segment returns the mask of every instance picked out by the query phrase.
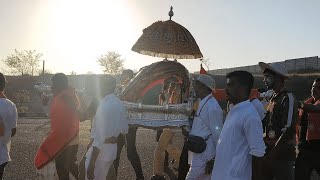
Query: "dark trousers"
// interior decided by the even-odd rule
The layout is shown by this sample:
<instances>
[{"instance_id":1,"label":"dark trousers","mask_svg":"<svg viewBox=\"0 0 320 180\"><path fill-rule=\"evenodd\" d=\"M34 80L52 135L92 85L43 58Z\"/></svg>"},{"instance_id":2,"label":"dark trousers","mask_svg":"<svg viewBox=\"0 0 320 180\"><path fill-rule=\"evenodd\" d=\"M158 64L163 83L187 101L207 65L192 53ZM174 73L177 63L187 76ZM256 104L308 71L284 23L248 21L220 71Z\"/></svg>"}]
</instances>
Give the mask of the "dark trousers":
<instances>
[{"instance_id":1,"label":"dark trousers","mask_svg":"<svg viewBox=\"0 0 320 180\"><path fill-rule=\"evenodd\" d=\"M70 145L72 146L67 146L55 159L56 167L59 180L69 180L69 173L71 173L77 180L79 179L78 176L79 172L78 171L78 165L76 164L77 158L77 154L79 146L80 145Z\"/></svg>"},{"instance_id":2,"label":"dark trousers","mask_svg":"<svg viewBox=\"0 0 320 180\"><path fill-rule=\"evenodd\" d=\"M185 180L188 172L189 171L188 156L188 148L187 150L186 145L184 141L184 145L181 152L179 165L178 176L178 180Z\"/></svg>"},{"instance_id":3,"label":"dark trousers","mask_svg":"<svg viewBox=\"0 0 320 180\"><path fill-rule=\"evenodd\" d=\"M137 127L132 127L131 125L128 130L128 134L124 135L120 135L118 136L117 149L117 157L114 161L114 166L116 174L118 173L118 170L121 152L126 142L127 145L127 157L131 164L135 172L137 180L138 179L144 179L143 173L142 171L140 158L137 152L136 147L136 137Z\"/></svg>"},{"instance_id":4,"label":"dark trousers","mask_svg":"<svg viewBox=\"0 0 320 180\"><path fill-rule=\"evenodd\" d=\"M312 171L315 169L319 176L320 174L320 154L319 150L318 152L307 150L301 149L296 160L295 167L295 180L310 180Z\"/></svg>"},{"instance_id":5,"label":"dark trousers","mask_svg":"<svg viewBox=\"0 0 320 180\"><path fill-rule=\"evenodd\" d=\"M6 166L8 163L6 162L0 165L0 180L4 179L3 178L4 171Z\"/></svg>"},{"instance_id":6,"label":"dark trousers","mask_svg":"<svg viewBox=\"0 0 320 180\"><path fill-rule=\"evenodd\" d=\"M263 171L264 177L260 179L269 180L294 180L294 171L293 167L294 165L294 161L280 160L268 160L270 161L265 161L263 165Z\"/></svg>"},{"instance_id":7,"label":"dark trousers","mask_svg":"<svg viewBox=\"0 0 320 180\"><path fill-rule=\"evenodd\" d=\"M110 167L107 175L106 180L117 180L117 177L115 172L114 165L110 165L112 166Z\"/></svg>"}]
</instances>

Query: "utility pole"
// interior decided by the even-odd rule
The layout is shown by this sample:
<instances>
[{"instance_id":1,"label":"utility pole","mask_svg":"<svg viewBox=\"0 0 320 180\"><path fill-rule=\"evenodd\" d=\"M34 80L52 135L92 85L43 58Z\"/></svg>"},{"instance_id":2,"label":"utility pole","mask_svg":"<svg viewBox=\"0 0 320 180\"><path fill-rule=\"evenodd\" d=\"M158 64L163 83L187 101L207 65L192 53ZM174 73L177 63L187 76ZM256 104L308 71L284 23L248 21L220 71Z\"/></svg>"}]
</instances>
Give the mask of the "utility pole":
<instances>
[{"instance_id":1,"label":"utility pole","mask_svg":"<svg viewBox=\"0 0 320 180\"><path fill-rule=\"evenodd\" d=\"M44 75L45 71L45 60L43 60L43 64L42 75Z\"/></svg>"}]
</instances>

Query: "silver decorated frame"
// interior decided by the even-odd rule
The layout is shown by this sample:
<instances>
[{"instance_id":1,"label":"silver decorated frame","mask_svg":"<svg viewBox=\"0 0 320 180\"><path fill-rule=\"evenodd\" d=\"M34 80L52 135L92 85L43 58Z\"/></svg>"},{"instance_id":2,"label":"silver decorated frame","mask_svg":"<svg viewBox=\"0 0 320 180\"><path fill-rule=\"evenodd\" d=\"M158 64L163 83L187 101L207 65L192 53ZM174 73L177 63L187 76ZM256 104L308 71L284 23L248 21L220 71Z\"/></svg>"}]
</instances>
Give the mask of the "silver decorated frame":
<instances>
[{"instance_id":1,"label":"silver decorated frame","mask_svg":"<svg viewBox=\"0 0 320 180\"><path fill-rule=\"evenodd\" d=\"M191 103L176 104L164 105L146 105L139 103L123 102L127 110L128 114L129 124L131 125L149 128L157 128L166 127L177 128L188 125L188 116L191 110Z\"/></svg>"}]
</instances>

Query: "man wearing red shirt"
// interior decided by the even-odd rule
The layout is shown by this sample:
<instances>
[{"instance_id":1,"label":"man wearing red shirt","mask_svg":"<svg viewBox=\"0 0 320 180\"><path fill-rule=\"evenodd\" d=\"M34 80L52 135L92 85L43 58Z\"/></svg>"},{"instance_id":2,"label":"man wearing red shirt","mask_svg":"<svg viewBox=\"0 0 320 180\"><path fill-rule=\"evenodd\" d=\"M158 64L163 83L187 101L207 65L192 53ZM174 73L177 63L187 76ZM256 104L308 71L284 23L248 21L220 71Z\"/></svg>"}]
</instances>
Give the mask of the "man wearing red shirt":
<instances>
[{"instance_id":1,"label":"man wearing red shirt","mask_svg":"<svg viewBox=\"0 0 320 180\"><path fill-rule=\"evenodd\" d=\"M74 88L69 86L68 79L66 75L62 73L59 73L52 76L51 80L52 82L52 87L53 99L51 103L50 110L50 117L51 131L42 144L39 148L35 158L35 164L38 170L46 165L54 159L55 161L57 172L59 179L64 180L69 180L69 172L78 180L78 167L76 163L79 144L79 119L78 112L79 102L75 92Z\"/></svg>"},{"instance_id":2,"label":"man wearing red shirt","mask_svg":"<svg viewBox=\"0 0 320 180\"><path fill-rule=\"evenodd\" d=\"M298 156L296 160L295 169L295 180L309 180L311 175L312 170L316 170L319 176L320 174L320 115L320 77L314 81L312 86L311 93L311 98L305 101L300 103L299 121L298 124L300 124L299 132L296 134L299 139L299 145L298 143L299 152Z\"/></svg>"}]
</instances>

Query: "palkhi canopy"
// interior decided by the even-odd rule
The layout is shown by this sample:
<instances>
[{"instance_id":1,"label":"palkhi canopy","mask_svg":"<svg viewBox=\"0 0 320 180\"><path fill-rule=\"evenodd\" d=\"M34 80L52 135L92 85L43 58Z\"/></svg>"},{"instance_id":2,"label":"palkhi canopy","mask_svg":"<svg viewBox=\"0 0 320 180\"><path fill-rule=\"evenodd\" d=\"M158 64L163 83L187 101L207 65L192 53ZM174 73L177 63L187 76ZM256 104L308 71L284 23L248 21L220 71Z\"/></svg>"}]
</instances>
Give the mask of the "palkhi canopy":
<instances>
[{"instance_id":1,"label":"palkhi canopy","mask_svg":"<svg viewBox=\"0 0 320 180\"><path fill-rule=\"evenodd\" d=\"M203 56L195 40L191 34L186 28L175 22L171 20L173 14L172 7L169 13L170 18L171 19L167 21L159 21L154 23L148 27L143 30L143 34L141 36L133 46L132 51L138 52L138 53L155 57L169 58L176 59L195 59L202 58Z\"/></svg>"},{"instance_id":2,"label":"palkhi canopy","mask_svg":"<svg viewBox=\"0 0 320 180\"><path fill-rule=\"evenodd\" d=\"M189 98L189 92L190 80L188 71L181 63L173 61L158 61L160 62L153 63L140 69L136 76L134 77L124 89L120 95L120 99L124 101L132 102L136 102L143 97L146 92L155 86L162 83L170 78L175 77L181 81L182 87L181 86L182 91L183 99Z\"/></svg>"}]
</instances>

